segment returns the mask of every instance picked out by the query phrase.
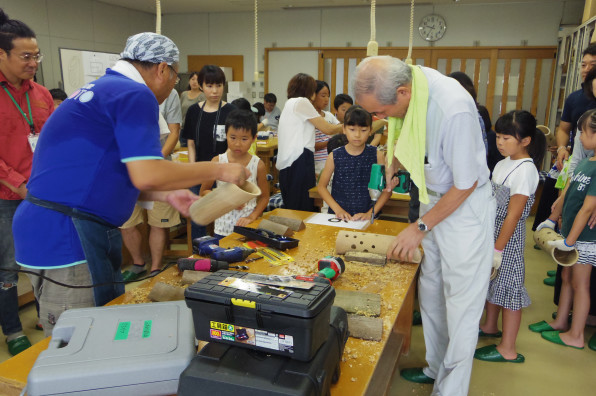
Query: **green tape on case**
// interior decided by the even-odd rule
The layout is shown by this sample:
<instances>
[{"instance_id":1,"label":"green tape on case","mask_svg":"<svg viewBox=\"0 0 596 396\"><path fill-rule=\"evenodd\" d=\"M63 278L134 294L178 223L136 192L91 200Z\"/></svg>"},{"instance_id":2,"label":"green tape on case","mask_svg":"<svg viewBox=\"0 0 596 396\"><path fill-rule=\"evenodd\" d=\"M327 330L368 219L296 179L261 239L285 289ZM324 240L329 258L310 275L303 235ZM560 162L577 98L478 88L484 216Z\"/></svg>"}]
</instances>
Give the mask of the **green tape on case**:
<instances>
[{"instance_id":1,"label":"green tape on case","mask_svg":"<svg viewBox=\"0 0 596 396\"><path fill-rule=\"evenodd\" d=\"M124 340L128 339L129 331L130 331L131 323L130 321L126 322L119 322L118 325L115 336L114 340Z\"/></svg>"},{"instance_id":2,"label":"green tape on case","mask_svg":"<svg viewBox=\"0 0 596 396\"><path fill-rule=\"evenodd\" d=\"M151 336L152 324L152 320L146 320L144 323L143 329L142 338L148 338Z\"/></svg>"}]
</instances>

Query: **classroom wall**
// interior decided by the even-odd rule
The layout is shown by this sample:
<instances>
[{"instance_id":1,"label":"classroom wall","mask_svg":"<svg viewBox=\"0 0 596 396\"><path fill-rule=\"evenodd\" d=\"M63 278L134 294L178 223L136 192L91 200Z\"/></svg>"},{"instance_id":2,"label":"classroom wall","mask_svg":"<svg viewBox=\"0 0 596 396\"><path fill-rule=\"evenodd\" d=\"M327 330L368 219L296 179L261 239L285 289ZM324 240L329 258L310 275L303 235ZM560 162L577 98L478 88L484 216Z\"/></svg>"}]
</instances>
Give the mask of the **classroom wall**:
<instances>
[{"instance_id":1,"label":"classroom wall","mask_svg":"<svg viewBox=\"0 0 596 396\"><path fill-rule=\"evenodd\" d=\"M138 32L155 30L155 15L106 4L90 0L1 0L0 5L10 18L21 20L27 24L35 31L39 46L44 56L41 66L43 84L49 89L58 87L61 76L59 57L59 48L65 48L120 53L123 49L127 37Z\"/></svg>"},{"instance_id":2,"label":"classroom wall","mask_svg":"<svg viewBox=\"0 0 596 396\"><path fill-rule=\"evenodd\" d=\"M155 31L155 15L89 0L2 0L0 5L10 17L24 21L36 32L40 47L45 57L42 63L42 74L45 85L50 88L57 87L61 77L58 47L120 53L128 36L143 31ZM446 35L435 46L459 46L488 45L515 46L526 40L528 45L556 45L559 25L579 25L583 12L584 0L532 0L501 3L497 0L491 3L472 4L416 5L414 20L414 46L430 46L417 33L418 22L425 14L438 13L445 17L448 28ZM276 47L340 46L366 46L370 37L369 7L348 7L344 8L300 9L259 13L259 49L258 70L263 71L264 47ZM187 55L244 55L244 77L251 80L254 73L254 17L252 12L223 13L166 14L162 16L162 33L173 39L181 50L180 71L187 71ZM408 46L409 6L377 6L376 39L379 45ZM167 11L167 4L162 4L162 10Z\"/></svg>"},{"instance_id":3,"label":"classroom wall","mask_svg":"<svg viewBox=\"0 0 596 396\"><path fill-rule=\"evenodd\" d=\"M418 22L423 16L434 12L442 15L446 20L448 28L444 37L434 44L438 46L520 46L525 39L529 46L557 44L557 35L560 25L580 25L584 4L583 0L553 1L533 1L474 4L421 5L415 7L413 46L430 46L417 33ZM264 71L263 57L264 47L296 47L320 46L329 47L344 47L348 45L365 47L370 39L370 7L349 7L303 10L288 10L259 13L259 52L258 69ZM172 38L180 48L183 54L231 54L244 55L244 77L251 79L254 72L254 16L252 12L235 13L183 14L165 14L162 20L162 32ZM409 6L377 6L376 29L376 40L380 46L407 46L409 34ZM180 70L187 70L186 60L184 55L181 60Z\"/></svg>"}]
</instances>

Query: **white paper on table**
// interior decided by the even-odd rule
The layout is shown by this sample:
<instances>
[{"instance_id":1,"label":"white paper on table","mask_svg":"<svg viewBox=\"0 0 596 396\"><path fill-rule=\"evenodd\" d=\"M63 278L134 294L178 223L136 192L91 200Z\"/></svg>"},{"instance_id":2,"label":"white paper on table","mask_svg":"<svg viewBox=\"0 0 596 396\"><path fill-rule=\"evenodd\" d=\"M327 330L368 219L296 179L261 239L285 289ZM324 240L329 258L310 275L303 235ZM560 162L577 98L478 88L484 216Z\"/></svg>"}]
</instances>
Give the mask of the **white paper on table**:
<instances>
[{"instance_id":1,"label":"white paper on table","mask_svg":"<svg viewBox=\"0 0 596 396\"><path fill-rule=\"evenodd\" d=\"M311 216L304 221L305 223L344 228L348 228L362 230L366 228L370 224L370 220L350 221L340 220L336 218L335 214L317 213Z\"/></svg>"}]
</instances>

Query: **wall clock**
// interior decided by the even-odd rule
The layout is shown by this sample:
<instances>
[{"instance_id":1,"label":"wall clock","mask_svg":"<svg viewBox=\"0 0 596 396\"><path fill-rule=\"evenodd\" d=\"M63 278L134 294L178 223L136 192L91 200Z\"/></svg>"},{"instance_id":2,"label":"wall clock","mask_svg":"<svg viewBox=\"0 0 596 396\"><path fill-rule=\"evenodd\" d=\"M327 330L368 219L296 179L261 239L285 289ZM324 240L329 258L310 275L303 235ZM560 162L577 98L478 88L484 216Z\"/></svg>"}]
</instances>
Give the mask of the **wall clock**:
<instances>
[{"instance_id":1,"label":"wall clock","mask_svg":"<svg viewBox=\"0 0 596 396\"><path fill-rule=\"evenodd\" d=\"M446 31L446 25L445 20L442 16L435 14L430 14L423 17L419 25L419 33L422 38L427 41L432 42L436 41L442 38Z\"/></svg>"}]
</instances>

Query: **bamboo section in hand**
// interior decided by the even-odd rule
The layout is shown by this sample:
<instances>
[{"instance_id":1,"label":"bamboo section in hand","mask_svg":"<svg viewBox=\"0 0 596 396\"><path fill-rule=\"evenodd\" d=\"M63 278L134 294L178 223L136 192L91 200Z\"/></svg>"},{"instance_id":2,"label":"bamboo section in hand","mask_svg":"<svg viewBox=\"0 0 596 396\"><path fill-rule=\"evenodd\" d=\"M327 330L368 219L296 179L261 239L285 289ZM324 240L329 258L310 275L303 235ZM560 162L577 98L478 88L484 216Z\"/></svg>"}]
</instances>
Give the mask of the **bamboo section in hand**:
<instances>
[{"instance_id":1,"label":"bamboo section in hand","mask_svg":"<svg viewBox=\"0 0 596 396\"><path fill-rule=\"evenodd\" d=\"M372 253L385 256L390 245L395 237L390 235L386 235L369 233L348 231L343 230L338 233L336 241L336 254L344 254L349 251ZM423 255L418 247L411 262L416 263L420 263Z\"/></svg>"},{"instance_id":2,"label":"bamboo section in hand","mask_svg":"<svg viewBox=\"0 0 596 396\"><path fill-rule=\"evenodd\" d=\"M572 266L577 262L579 255L578 251L575 249L571 251L564 251L556 248L548 244L549 241L561 240L563 238L553 230L549 228L544 228L534 233L534 241L541 249L549 253L555 262L562 266Z\"/></svg>"},{"instance_id":3,"label":"bamboo section in hand","mask_svg":"<svg viewBox=\"0 0 596 396\"><path fill-rule=\"evenodd\" d=\"M261 191L257 185L251 182L247 181L240 187L232 183L228 183L215 189L211 192L193 203L190 207L190 216L193 222L200 225L207 225L211 223L216 219L229 212L240 207L252 199L261 196Z\"/></svg>"}]
</instances>

